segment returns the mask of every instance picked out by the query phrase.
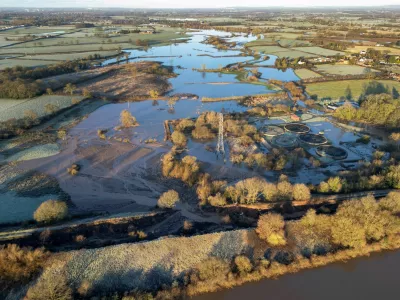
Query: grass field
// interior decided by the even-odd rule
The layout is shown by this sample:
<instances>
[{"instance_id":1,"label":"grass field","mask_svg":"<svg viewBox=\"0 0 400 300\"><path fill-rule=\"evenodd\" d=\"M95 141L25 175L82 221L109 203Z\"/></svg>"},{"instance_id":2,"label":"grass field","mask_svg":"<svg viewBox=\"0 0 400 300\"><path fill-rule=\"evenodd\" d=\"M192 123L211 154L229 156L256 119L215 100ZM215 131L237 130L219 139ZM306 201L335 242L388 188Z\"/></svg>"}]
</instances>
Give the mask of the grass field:
<instances>
[{"instance_id":1,"label":"grass field","mask_svg":"<svg viewBox=\"0 0 400 300\"><path fill-rule=\"evenodd\" d=\"M322 56L334 56L338 53L341 55L345 54L344 53L344 52L334 50L326 49L319 47L297 47L293 48L293 49L304 52Z\"/></svg>"},{"instance_id":2,"label":"grass field","mask_svg":"<svg viewBox=\"0 0 400 300\"><path fill-rule=\"evenodd\" d=\"M189 237L165 238L150 242L124 244L94 249L86 249L61 253L62 266L57 264L48 269L42 276L40 280L53 280L51 273L60 270L65 271L69 280L79 286L85 281L91 282L93 290L99 291L116 290L122 288L132 290L139 289L143 290L166 283L170 284L174 280L182 277L184 272L188 271L208 258L215 257L222 259L231 259L238 255L254 249L254 259L260 258L260 254L256 246L261 243L253 230L236 230L225 232L200 235Z\"/></svg>"},{"instance_id":3,"label":"grass field","mask_svg":"<svg viewBox=\"0 0 400 300\"><path fill-rule=\"evenodd\" d=\"M0 70L3 70L8 67L20 66L29 67L43 66L57 63L60 61L54 60L40 60L20 59L7 59L5 60L0 60Z\"/></svg>"},{"instance_id":4,"label":"grass field","mask_svg":"<svg viewBox=\"0 0 400 300\"><path fill-rule=\"evenodd\" d=\"M335 99L339 98L345 95L345 91L348 86L350 87L353 96L356 100L362 93L364 84L371 82L373 80L345 80L343 81L335 81L316 83L306 84L306 90L309 95L317 94L319 98L328 97ZM393 86L400 91L400 82L393 81L389 80L377 80L386 86L391 90Z\"/></svg>"},{"instance_id":5,"label":"grass field","mask_svg":"<svg viewBox=\"0 0 400 300\"><path fill-rule=\"evenodd\" d=\"M308 69L297 69L296 68L295 73L299 78L304 79L320 77L322 77L321 75L312 71Z\"/></svg>"},{"instance_id":6,"label":"grass field","mask_svg":"<svg viewBox=\"0 0 400 300\"><path fill-rule=\"evenodd\" d=\"M361 66L355 65L340 65L338 64L334 65L328 64L324 64L326 65L317 65L316 67L317 71L321 72L328 75L359 75L364 73L366 69L366 68ZM375 70L371 69L372 72L378 72Z\"/></svg>"},{"instance_id":7,"label":"grass field","mask_svg":"<svg viewBox=\"0 0 400 300\"><path fill-rule=\"evenodd\" d=\"M263 52L267 54L275 55L281 58L282 57L296 58L299 57L315 57L316 55L295 50L294 49L284 48L277 45L266 45L260 42L258 43L257 44L256 42L247 44L252 50L256 50L259 52Z\"/></svg>"},{"instance_id":8,"label":"grass field","mask_svg":"<svg viewBox=\"0 0 400 300\"><path fill-rule=\"evenodd\" d=\"M72 105L72 99L80 100L84 98L81 96L73 96L51 95L44 95L39 97L28 100L20 99L22 100L14 100L16 101L20 101L19 103L12 105L9 104L10 100L6 100L5 102L8 107L3 110L2 103L3 99L0 99L0 121L5 121L9 119L14 118L19 119L24 117L25 110L26 111L32 110L40 117L47 115L45 107L47 104L51 104L56 105L59 109L63 109L68 107Z\"/></svg>"},{"instance_id":9,"label":"grass field","mask_svg":"<svg viewBox=\"0 0 400 300\"><path fill-rule=\"evenodd\" d=\"M302 40L288 39L279 39L277 42L283 47L294 47L307 46L311 44L310 42Z\"/></svg>"},{"instance_id":10,"label":"grass field","mask_svg":"<svg viewBox=\"0 0 400 300\"><path fill-rule=\"evenodd\" d=\"M358 53L361 51L365 51L369 48L372 48L376 50L383 51L387 50L388 51L393 55L400 55L400 49L398 48L385 47L367 46L356 46L353 48L348 48L346 51L353 53Z\"/></svg>"},{"instance_id":11,"label":"grass field","mask_svg":"<svg viewBox=\"0 0 400 300\"><path fill-rule=\"evenodd\" d=\"M114 51L91 51L79 53L74 53L52 54L44 54L28 56L33 60L38 60L40 61L45 60L62 61L79 59L86 58L90 55L99 54L102 58L107 57L118 54L117 53L114 49Z\"/></svg>"}]
</instances>

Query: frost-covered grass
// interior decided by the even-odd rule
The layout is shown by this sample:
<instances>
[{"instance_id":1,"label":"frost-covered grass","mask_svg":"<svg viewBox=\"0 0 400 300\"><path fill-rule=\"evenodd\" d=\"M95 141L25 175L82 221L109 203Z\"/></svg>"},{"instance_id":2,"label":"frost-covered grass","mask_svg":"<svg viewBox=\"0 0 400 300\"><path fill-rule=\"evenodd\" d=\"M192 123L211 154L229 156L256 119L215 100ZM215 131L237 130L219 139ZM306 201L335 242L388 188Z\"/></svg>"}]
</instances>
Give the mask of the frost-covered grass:
<instances>
[{"instance_id":1,"label":"frost-covered grass","mask_svg":"<svg viewBox=\"0 0 400 300\"><path fill-rule=\"evenodd\" d=\"M317 70L323 73L331 75L357 75L364 74L366 68L356 65L338 65L340 64L333 65L327 64L325 65L320 65L316 66ZM371 70L372 72L376 72L376 70Z\"/></svg>"},{"instance_id":2,"label":"frost-covered grass","mask_svg":"<svg viewBox=\"0 0 400 300\"><path fill-rule=\"evenodd\" d=\"M321 77L321 75L308 69L297 69L296 68L295 73L299 78L304 79L312 78Z\"/></svg>"},{"instance_id":3,"label":"frost-covered grass","mask_svg":"<svg viewBox=\"0 0 400 300\"><path fill-rule=\"evenodd\" d=\"M326 56L334 56L339 53L340 55L344 55L344 52L339 51L335 50L332 50L313 46L315 47L300 47L292 48L299 51L300 51L317 55Z\"/></svg>"},{"instance_id":4,"label":"frost-covered grass","mask_svg":"<svg viewBox=\"0 0 400 300\"><path fill-rule=\"evenodd\" d=\"M47 144L43 145L39 145L19 152L7 158L6 162L17 161L23 161L41 158L52 156L58 154L60 150L58 144Z\"/></svg>"},{"instance_id":5,"label":"frost-covered grass","mask_svg":"<svg viewBox=\"0 0 400 300\"><path fill-rule=\"evenodd\" d=\"M217 257L223 259L231 259L235 256L245 252L253 245L253 241L257 239L253 230L239 230L235 231L225 232L189 237L167 238L149 242L130 244L125 244L95 249L85 249L65 253L61 259L66 262L65 271L71 282L75 283L78 288L83 281L90 282L94 290L101 291L124 289L126 290L154 288L156 284L168 282L182 276L183 272L189 270L209 257Z\"/></svg>"},{"instance_id":6,"label":"frost-covered grass","mask_svg":"<svg viewBox=\"0 0 400 300\"><path fill-rule=\"evenodd\" d=\"M48 115L48 113L45 108L46 104L51 104L56 106L60 109L64 109L73 105L73 99L81 100L84 98L81 96L75 96L53 95L42 95L42 96L28 100L14 100L21 102L19 104L11 106L5 109L0 109L0 121L6 121L12 118L20 119L24 117L24 113L30 110L36 113L38 117L42 117ZM0 108L1 106L1 99L0 101Z\"/></svg>"}]
</instances>

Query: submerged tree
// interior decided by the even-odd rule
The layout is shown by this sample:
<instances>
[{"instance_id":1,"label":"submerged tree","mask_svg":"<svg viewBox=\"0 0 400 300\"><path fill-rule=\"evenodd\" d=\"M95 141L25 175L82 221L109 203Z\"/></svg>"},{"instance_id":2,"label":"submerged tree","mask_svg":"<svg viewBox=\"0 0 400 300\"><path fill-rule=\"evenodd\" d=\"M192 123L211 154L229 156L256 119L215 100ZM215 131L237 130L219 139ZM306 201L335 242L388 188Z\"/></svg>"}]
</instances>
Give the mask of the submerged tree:
<instances>
[{"instance_id":1,"label":"submerged tree","mask_svg":"<svg viewBox=\"0 0 400 300\"><path fill-rule=\"evenodd\" d=\"M128 128L131 127L137 126L139 125L135 117L127 110L123 110L120 115L120 119L122 127Z\"/></svg>"}]
</instances>

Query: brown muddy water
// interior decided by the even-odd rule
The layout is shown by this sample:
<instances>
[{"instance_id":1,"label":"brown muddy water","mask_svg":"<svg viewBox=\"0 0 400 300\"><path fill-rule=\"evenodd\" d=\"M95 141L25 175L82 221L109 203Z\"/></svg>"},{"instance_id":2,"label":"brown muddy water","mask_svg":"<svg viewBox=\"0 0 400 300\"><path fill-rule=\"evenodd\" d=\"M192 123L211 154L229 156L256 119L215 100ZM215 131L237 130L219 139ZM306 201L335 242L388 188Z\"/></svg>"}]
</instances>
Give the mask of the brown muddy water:
<instances>
[{"instance_id":1,"label":"brown muddy water","mask_svg":"<svg viewBox=\"0 0 400 300\"><path fill-rule=\"evenodd\" d=\"M276 280L266 279L258 282L246 284L232 289L204 295L192 299L197 300L206 300L229 299L229 300L250 299L293 300L356 300L360 299L365 300L373 300L400 299L399 291L400 283L399 277L400 273L400 251L393 251L374 254L369 257L363 257L352 260L346 263L336 263L320 268L307 270L294 274L285 275Z\"/></svg>"}]
</instances>

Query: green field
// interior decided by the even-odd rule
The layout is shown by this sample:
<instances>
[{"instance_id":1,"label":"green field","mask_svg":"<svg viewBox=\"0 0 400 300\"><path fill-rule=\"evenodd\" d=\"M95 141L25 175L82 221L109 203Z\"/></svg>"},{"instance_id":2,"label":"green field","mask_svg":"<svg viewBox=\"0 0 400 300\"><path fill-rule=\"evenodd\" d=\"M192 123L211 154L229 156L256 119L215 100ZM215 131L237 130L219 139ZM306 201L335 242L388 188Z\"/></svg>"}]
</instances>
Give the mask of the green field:
<instances>
[{"instance_id":1,"label":"green field","mask_svg":"<svg viewBox=\"0 0 400 300\"><path fill-rule=\"evenodd\" d=\"M277 42L283 47L292 47L307 46L312 44L308 41L292 39L279 39Z\"/></svg>"},{"instance_id":2,"label":"green field","mask_svg":"<svg viewBox=\"0 0 400 300\"><path fill-rule=\"evenodd\" d=\"M322 56L334 56L339 53L340 55L344 55L344 52L333 50L323 48L319 47L296 47L292 49L294 49L300 51Z\"/></svg>"},{"instance_id":3,"label":"green field","mask_svg":"<svg viewBox=\"0 0 400 300\"><path fill-rule=\"evenodd\" d=\"M43 66L57 63L60 61L54 60L39 60L21 59L8 59L4 60L0 60L0 70L3 70L8 67L21 66L28 67L32 67Z\"/></svg>"},{"instance_id":4,"label":"green field","mask_svg":"<svg viewBox=\"0 0 400 300\"><path fill-rule=\"evenodd\" d=\"M309 53L307 53L288 48L284 48L277 45L266 45L261 42L258 43L255 42L247 44L252 50L256 50L256 51L265 53L266 54L275 55L281 58L282 57L296 58L301 57L313 57L317 56Z\"/></svg>"},{"instance_id":5,"label":"green field","mask_svg":"<svg viewBox=\"0 0 400 300\"><path fill-rule=\"evenodd\" d=\"M317 65L316 68L319 72L329 75L357 75L364 74L366 69L366 68L361 66L355 65L336 65L327 64L323 65ZM370 69L373 73L378 71Z\"/></svg>"},{"instance_id":6,"label":"green field","mask_svg":"<svg viewBox=\"0 0 400 300\"><path fill-rule=\"evenodd\" d=\"M353 96L356 100L362 93L364 84L374 81L372 80L345 80L343 81L335 81L316 83L306 84L306 90L309 95L317 94L319 98L330 97L333 99L339 98L345 95L345 91L348 86L350 87ZM400 82L388 80L377 80L386 86L391 90L393 86L400 91Z\"/></svg>"},{"instance_id":7,"label":"green field","mask_svg":"<svg viewBox=\"0 0 400 300\"><path fill-rule=\"evenodd\" d=\"M296 68L295 73L299 78L304 79L314 78L318 77L322 77L321 75L312 71L308 69L297 69Z\"/></svg>"}]
</instances>

